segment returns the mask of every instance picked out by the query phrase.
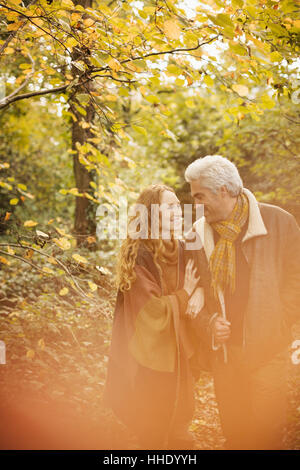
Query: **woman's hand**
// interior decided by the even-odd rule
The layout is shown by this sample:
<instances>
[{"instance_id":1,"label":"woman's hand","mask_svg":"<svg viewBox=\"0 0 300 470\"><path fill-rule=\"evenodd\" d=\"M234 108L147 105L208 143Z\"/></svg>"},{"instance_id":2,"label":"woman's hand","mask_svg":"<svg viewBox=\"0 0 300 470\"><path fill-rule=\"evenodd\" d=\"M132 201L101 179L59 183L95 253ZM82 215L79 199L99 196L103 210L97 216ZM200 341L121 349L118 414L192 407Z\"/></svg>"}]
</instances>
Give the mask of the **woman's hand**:
<instances>
[{"instance_id":1,"label":"woman's hand","mask_svg":"<svg viewBox=\"0 0 300 470\"><path fill-rule=\"evenodd\" d=\"M189 300L187 310L186 309L186 314L190 316L191 318L195 318L204 306L204 291L202 287L197 287L190 299Z\"/></svg>"},{"instance_id":2,"label":"woman's hand","mask_svg":"<svg viewBox=\"0 0 300 470\"><path fill-rule=\"evenodd\" d=\"M195 277L196 272L197 270L198 269L194 267L194 260L189 259L189 260L186 266L185 273L184 285L183 288L184 288L190 297L192 294L200 278L200 275L199 277Z\"/></svg>"}]
</instances>

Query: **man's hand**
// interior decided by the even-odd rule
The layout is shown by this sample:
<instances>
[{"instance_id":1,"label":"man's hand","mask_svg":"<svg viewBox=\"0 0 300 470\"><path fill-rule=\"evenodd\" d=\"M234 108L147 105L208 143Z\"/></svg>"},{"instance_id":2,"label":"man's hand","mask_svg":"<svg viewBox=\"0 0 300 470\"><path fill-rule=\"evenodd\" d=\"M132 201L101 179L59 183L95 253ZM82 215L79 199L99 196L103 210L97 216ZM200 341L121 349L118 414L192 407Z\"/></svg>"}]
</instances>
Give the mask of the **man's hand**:
<instances>
[{"instance_id":1,"label":"man's hand","mask_svg":"<svg viewBox=\"0 0 300 470\"><path fill-rule=\"evenodd\" d=\"M188 315L192 318L195 318L203 307L204 305L204 291L202 287L197 287L199 288L196 288L193 294L189 300L186 312L186 315Z\"/></svg>"},{"instance_id":2,"label":"man's hand","mask_svg":"<svg viewBox=\"0 0 300 470\"><path fill-rule=\"evenodd\" d=\"M217 316L214 320L212 328L212 331L214 335L215 341L217 343L224 343L229 339L231 331L230 328L231 323L220 316Z\"/></svg>"}]
</instances>

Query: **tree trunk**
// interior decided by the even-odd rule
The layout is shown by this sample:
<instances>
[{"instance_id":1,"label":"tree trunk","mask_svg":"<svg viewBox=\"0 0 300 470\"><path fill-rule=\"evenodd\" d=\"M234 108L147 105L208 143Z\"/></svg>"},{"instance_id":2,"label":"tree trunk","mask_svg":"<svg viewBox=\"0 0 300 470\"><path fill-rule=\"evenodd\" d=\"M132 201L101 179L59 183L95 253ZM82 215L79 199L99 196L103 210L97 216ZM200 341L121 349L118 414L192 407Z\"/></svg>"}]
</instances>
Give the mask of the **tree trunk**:
<instances>
[{"instance_id":1,"label":"tree trunk","mask_svg":"<svg viewBox=\"0 0 300 470\"><path fill-rule=\"evenodd\" d=\"M72 122L72 150L76 153L73 153L73 168L76 186L79 193L88 192L91 188L90 183L92 180L91 174L79 160L79 153L76 144L77 142L82 145L92 136L89 127L82 127L82 122L92 123L95 115L94 107L90 100L87 105L81 105L86 110L86 115L81 114L76 107L76 104L80 104L76 98L77 94L83 93L87 94L91 88L91 83L87 82L83 87L77 87L76 92L70 101L70 109L77 120ZM95 226L89 222L88 215L91 203L91 201L85 197L76 197L74 228L75 235L77 242L77 246L81 246L84 242L87 236L94 232ZM86 63L88 60L88 50L78 47L73 50L72 57L72 61L80 60ZM92 0L75 0L74 5L81 5L85 8L92 7ZM72 74L74 78L79 74L79 70L73 66L72 69Z\"/></svg>"}]
</instances>

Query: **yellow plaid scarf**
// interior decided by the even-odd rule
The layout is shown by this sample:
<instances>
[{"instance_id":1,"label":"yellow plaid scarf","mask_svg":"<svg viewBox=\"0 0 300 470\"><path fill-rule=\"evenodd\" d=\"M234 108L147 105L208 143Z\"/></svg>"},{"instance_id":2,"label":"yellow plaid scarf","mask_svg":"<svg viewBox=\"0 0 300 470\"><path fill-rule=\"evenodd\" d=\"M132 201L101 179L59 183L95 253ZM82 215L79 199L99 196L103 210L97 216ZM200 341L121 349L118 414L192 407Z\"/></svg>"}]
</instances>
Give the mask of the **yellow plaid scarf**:
<instances>
[{"instance_id":1,"label":"yellow plaid scarf","mask_svg":"<svg viewBox=\"0 0 300 470\"><path fill-rule=\"evenodd\" d=\"M235 274L236 270L235 249L234 243L242 229L248 218L249 208L248 198L243 194L239 194L236 204L231 214L229 219L211 224L220 236L209 261L212 280L211 284L216 298L218 289L219 288L224 291L225 287L229 285L232 293L235 289Z\"/></svg>"}]
</instances>

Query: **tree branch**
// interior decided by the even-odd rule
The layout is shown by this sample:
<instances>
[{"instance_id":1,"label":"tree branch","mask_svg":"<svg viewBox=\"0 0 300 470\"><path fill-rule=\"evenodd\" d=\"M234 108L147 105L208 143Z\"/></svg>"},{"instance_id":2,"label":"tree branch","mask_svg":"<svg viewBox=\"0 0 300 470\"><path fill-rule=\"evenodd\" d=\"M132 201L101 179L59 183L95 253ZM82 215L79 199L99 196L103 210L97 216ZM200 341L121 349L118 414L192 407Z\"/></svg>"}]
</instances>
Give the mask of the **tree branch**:
<instances>
[{"instance_id":1,"label":"tree branch","mask_svg":"<svg viewBox=\"0 0 300 470\"><path fill-rule=\"evenodd\" d=\"M34 96L40 96L48 94L61 92L66 90L70 84L67 84L56 88L37 91L35 92L31 92L16 96L9 100L5 101L5 99L0 101L0 109L2 109L6 107L12 103L17 101L30 98Z\"/></svg>"},{"instance_id":2,"label":"tree branch","mask_svg":"<svg viewBox=\"0 0 300 470\"><path fill-rule=\"evenodd\" d=\"M34 268L35 269L44 274L45 274L45 272L41 270L38 266L23 258L14 254L11 254L7 252L0 250L0 253L6 255L4 256L9 256L20 260L28 264ZM27 248L28 250L28 247Z\"/></svg>"},{"instance_id":3,"label":"tree branch","mask_svg":"<svg viewBox=\"0 0 300 470\"><path fill-rule=\"evenodd\" d=\"M32 18L21 12L20 11L10 7L1 3L0 2L0 6L7 9L7 10L12 11L17 13L25 18L37 28L41 30L46 34L53 38L56 41L70 54L70 53L69 49L65 46L63 42L62 42L53 35L48 31L43 28L32 21Z\"/></svg>"},{"instance_id":4,"label":"tree branch","mask_svg":"<svg viewBox=\"0 0 300 470\"><path fill-rule=\"evenodd\" d=\"M27 54L30 59L32 63L32 69L30 73L27 76L23 83L15 90L9 95L1 100L0 101L0 110L2 101L6 102L10 102L13 97L19 93L19 91L23 89L28 83L32 75L34 74L35 70L35 65L33 60L29 52Z\"/></svg>"},{"instance_id":5,"label":"tree branch","mask_svg":"<svg viewBox=\"0 0 300 470\"><path fill-rule=\"evenodd\" d=\"M16 35L18 31L22 29L25 26L28 20L28 18L26 22L26 20L24 20L21 26L16 30L11 32L11 33L6 40L2 45L0 49L0 55L1 55L8 45ZM27 6L28 7L31 5L35 4L37 0L31 0ZM1 5L2 7L2 4Z\"/></svg>"},{"instance_id":6,"label":"tree branch","mask_svg":"<svg viewBox=\"0 0 300 470\"><path fill-rule=\"evenodd\" d=\"M131 62L138 60L142 60L148 58L148 57L164 55L169 54L175 54L175 53L192 51L196 50L204 45L208 44L212 42L217 39L221 35L217 34L219 35L213 37L206 41L201 43L198 42L198 45L194 47L190 48L184 48L174 49L166 51L154 52L140 56L134 57L120 61L120 64ZM96 68L91 71L93 72L99 72L104 71L109 69L110 68L106 66L98 69Z\"/></svg>"},{"instance_id":7,"label":"tree branch","mask_svg":"<svg viewBox=\"0 0 300 470\"><path fill-rule=\"evenodd\" d=\"M0 101L0 109L5 108L12 103L17 101L30 98L36 96L40 96L53 93L57 93L65 91L71 84L67 84L56 88L49 89L26 93L24 94L12 97L10 100L4 99ZM170 50L166 51L156 52L150 53L143 56L139 56L124 60L120 62L121 64L138 60L142 60L149 57L162 55L171 54L182 52L186 52L195 50L206 44L210 43L217 39L220 36L218 35L204 42L200 43L196 46L191 48L183 48ZM90 70L90 73L95 73L103 71L108 71L111 69L107 66L97 69L97 68ZM115 78L110 75L106 76L116 81L124 82L129 83L133 83L133 81L128 81ZM95 77L89 77L88 79L73 86L74 87L81 86L88 81L92 80Z\"/></svg>"},{"instance_id":8,"label":"tree branch","mask_svg":"<svg viewBox=\"0 0 300 470\"><path fill-rule=\"evenodd\" d=\"M72 274L68 269L59 259L55 258L56 261L71 279L78 290L77 291L78 293L84 297L88 298L89 300L92 298L85 294L85 293L77 282L73 275ZM34 251L45 257L49 258L53 257L33 247L25 245L25 246L21 244L7 243L0 243L0 246L8 246L25 249L29 249ZM44 275L46 273L36 265L32 263L26 259L15 254L11 254L7 252L0 250L0 253L16 258L29 264L35 269L39 271ZM74 287L73 288L76 290Z\"/></svg>"}]
</instances>

